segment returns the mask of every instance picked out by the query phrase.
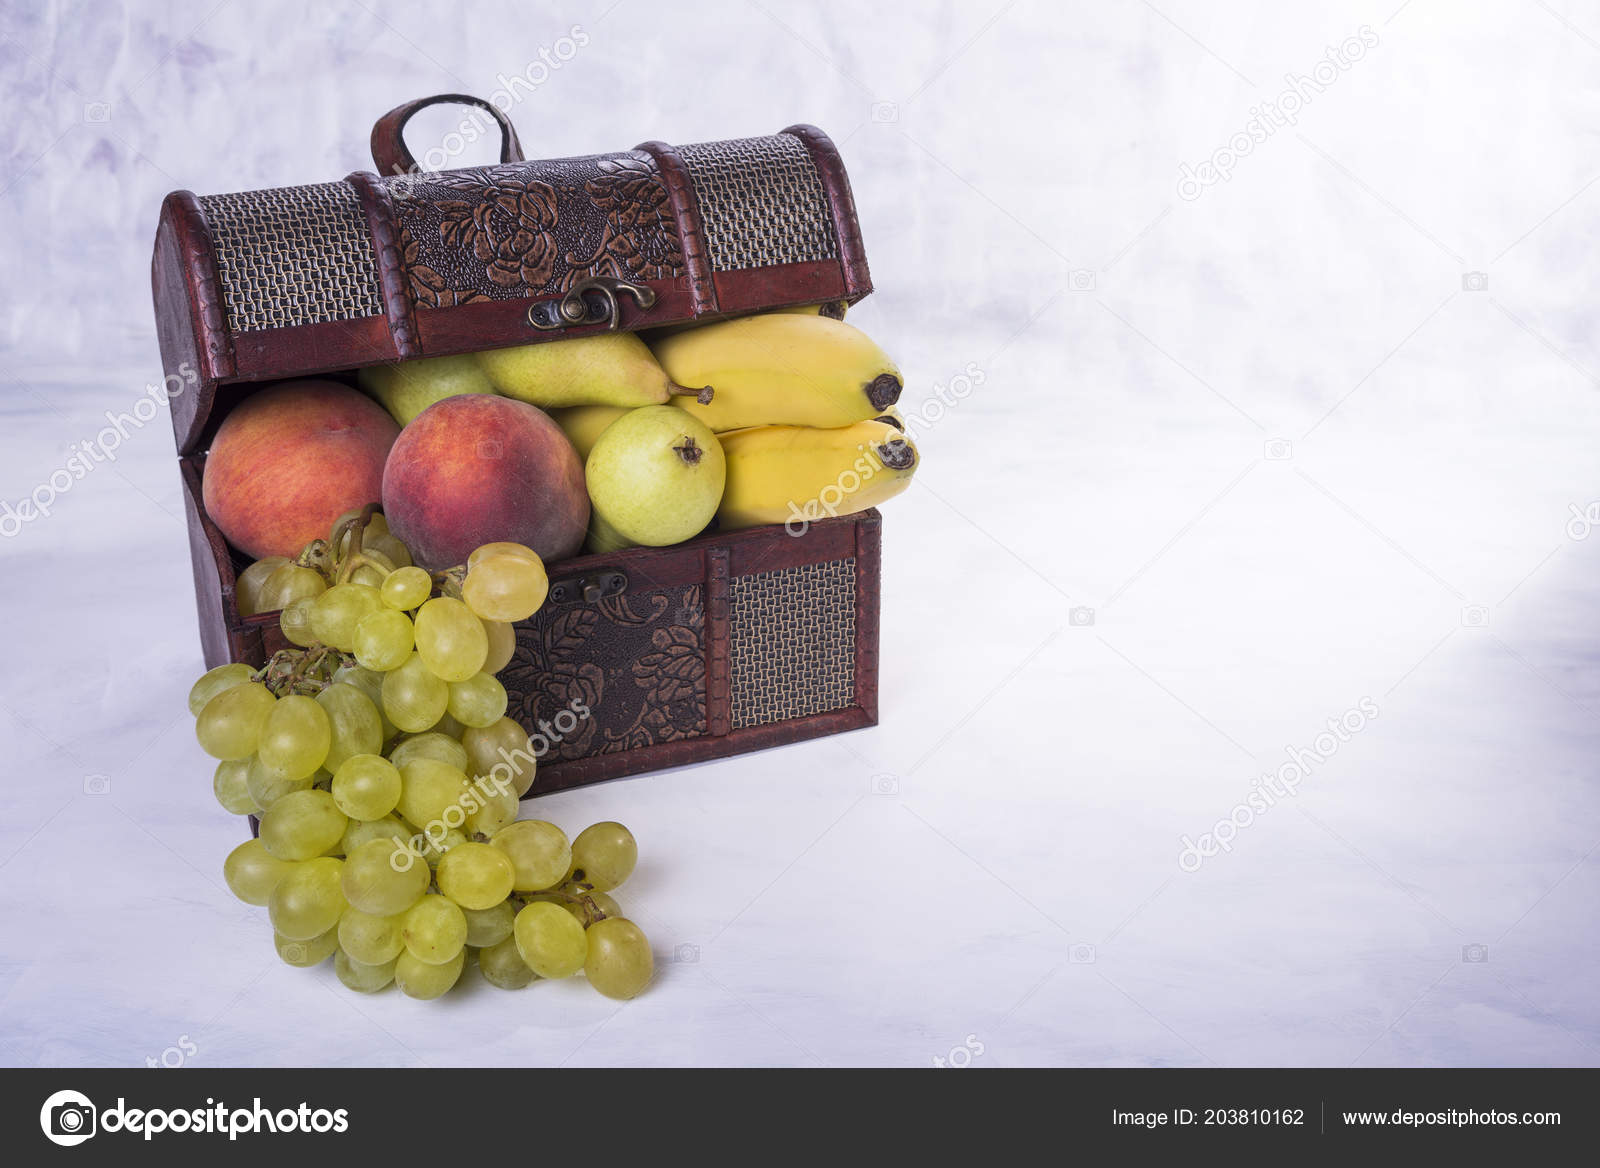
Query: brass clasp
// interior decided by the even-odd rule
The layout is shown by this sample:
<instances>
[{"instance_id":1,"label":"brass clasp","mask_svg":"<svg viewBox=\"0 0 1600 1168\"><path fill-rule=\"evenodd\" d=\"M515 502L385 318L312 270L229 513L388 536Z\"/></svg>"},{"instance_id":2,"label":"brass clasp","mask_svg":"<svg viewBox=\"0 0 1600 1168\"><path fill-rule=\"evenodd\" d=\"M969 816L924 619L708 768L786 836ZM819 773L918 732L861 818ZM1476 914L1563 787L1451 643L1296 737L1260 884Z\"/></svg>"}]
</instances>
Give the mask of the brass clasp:
<instances>
[{"instance_id":1,"label":"brass clasp","mask_svg":"<svg viewBox=\"0 0 1600 1168\"><path fill-rule=\"evenodd\" d=\"M528 310L527 319L534 328L546 331L604 323L610 331L619 327L620 310L618 293L631 295L639 307L647 309L654 305L657 296L651 288L609 277L589 277L578 282L559 300L547 300L534 303Z\"/></svg>"}]
</instances>

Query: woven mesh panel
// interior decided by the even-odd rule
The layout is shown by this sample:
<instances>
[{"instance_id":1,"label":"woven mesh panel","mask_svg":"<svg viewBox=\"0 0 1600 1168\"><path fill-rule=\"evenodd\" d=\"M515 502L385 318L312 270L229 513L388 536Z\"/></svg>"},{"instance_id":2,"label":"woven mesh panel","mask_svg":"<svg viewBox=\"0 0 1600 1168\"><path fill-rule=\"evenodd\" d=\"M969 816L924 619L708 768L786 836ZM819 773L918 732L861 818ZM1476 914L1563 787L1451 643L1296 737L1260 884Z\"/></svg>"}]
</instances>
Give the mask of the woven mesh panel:
<instances>
[{"instance_id":1,"label":"woven mesh panel","mask_svg":"<svg viewBox=\"0 0 1600 1168\"><path fill-rule=\"evenodd\" d=\"M729 580L731 725L735 730L845 708L855 704L855 559L846 559L738 577Z\"/></svg>"},{"instance_id":2,"label":"woven mesh panel","mask_svg":"<svg viewBox=\"0 0 1600 1168\"><path fill-rule=\"evenodd\" d=\"M831 211L821 180L803 143L791 134L682 146L677 149L693 181L707 239L708 255L713 271L731 271L798 262L834 259L838 256Z\"/></svg>"},{"instance_id":3,"label":"woven mesh panel","mask_svg":"<svg viewBox=\"0 0 1600 1168\"><path fill-rule=\"evenodd\" d=\"M383 312L367 224L355 191L343 182L201 197L200 202L212 235L230 329L239 332L376 316Z\"/></svg>"}]
</instances>

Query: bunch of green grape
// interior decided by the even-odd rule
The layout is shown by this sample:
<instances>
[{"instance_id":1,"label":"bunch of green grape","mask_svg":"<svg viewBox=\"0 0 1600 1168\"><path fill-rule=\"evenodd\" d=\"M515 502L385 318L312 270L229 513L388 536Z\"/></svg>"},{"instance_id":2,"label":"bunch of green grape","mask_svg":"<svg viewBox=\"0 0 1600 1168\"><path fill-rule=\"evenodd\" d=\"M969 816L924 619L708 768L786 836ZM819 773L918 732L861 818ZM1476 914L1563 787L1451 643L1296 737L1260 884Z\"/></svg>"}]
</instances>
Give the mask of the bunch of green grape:
<instances>
[{"instance_id":1,"label":"bunch of green grape","mask_svg":"<svg viewBox=\"0 0 1600 1168\"><path fill-rule=\"evenodd\" d=\"M471 958L489 983L508 989L583 972L600 994L624 1000L642 992L654 974L650 942L610 895L634 871L638 846L626 826L612 822L595 823L571 840L551 822L516 818L536 772L536 750L519 724L506 715L507 693L495 676L515 653L513 624L542 606L548 587L543 564L529 548L507 542L484 545L460 568L432 575L417 566L372 507L340 518L327 541L316 540L295 559L260 560L240 574L236 594L242 613L280 611L280 627L291 644L259 670L245 664L222 665L199 678L188 697L199 743L217 762L215 797L228 812L258 817L259 835L235 848L223 864L227 885L243 902L268 908L277 952L289 964L314 967L332 956L338 978L353 991L376 992L394 984L414 998L437 998L458 983Z\"/></svg>"}]
</instances>

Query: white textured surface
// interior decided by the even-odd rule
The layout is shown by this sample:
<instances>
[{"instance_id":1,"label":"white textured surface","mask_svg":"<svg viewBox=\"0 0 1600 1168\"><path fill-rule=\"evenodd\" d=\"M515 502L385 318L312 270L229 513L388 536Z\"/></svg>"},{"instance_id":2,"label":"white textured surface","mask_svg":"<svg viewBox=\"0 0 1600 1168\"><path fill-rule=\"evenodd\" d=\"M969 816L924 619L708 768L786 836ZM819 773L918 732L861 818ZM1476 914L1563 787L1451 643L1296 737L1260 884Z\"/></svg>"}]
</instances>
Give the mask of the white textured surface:
<instances>
[{"instance_id":1,"label":"white textured surface","mask_svg":"<svg viewBox=\"0 0 1600 1168\"><path fill-rule=\"evenodd\" d=\"M529 150L545 156L760 133L806 119L832 132L850 168L879 292L853 317L904 359L913 407L972 361L985 382L922 437L927 469L886 517L882 726L869 732L562 795L539 806L570 829L613 816L635 827L645 859L622 896L664 959L656 988L623 1010L574 984L504 995L482 984L439 1005L353 997L332 976L279 965L261 912L232 902L218 872L242 826L216 809L182 701L199 661L171 434L159 417L13 539L1 539L8 665L0 689L6 780L0 822L0 1060L15 1064L139 1064L187 1041L193 1065L322 1063L927 1064L973 1037L975 1064L1593 1064L1600 1049L1596 613L1600 541L1568 538L1569 508L1600 498L1594 280L1600 7L1568 1L1287 5L1262 3L834 5L715 4L696 21L644 4L201 3L11 5L1 19L4 269L0 499L26 495L157 373L146 265L160 196L332 179L363 165L370 121L403 98L451 89L485 93L580 24L590 41L513 112ZM1196 201L1177 197L1178 165L1206 158L1298 73L1367 24L1380 43ZM1286 756L1367 696L1380 714L1196 874L1179 871L1180 835L1205 832Z\"/></svg>"}]
</instances>

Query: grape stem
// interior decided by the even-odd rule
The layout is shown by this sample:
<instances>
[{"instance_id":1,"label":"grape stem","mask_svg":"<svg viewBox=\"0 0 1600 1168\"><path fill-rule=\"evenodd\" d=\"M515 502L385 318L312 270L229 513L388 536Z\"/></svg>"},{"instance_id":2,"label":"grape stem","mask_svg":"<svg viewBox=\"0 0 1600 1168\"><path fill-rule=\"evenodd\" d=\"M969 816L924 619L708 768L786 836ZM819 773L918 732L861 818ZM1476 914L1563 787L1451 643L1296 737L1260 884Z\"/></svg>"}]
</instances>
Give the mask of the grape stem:
<instances>
[{"instance_id":1,"label":"grape stem","mask_svg":"<svg viewBox=\"0 0 1600 1168\"><path fill-rule=\"evenodd\" d=\"M332 684L332 674L346 662L344 655L334 648L318 643L304 649L286 649L277 651L263 668L251 675L251 681L263 683L279 697L295 694L314 696Z\"/></svg>"},{"instance_id":2,"label":"grape stem","mask_svg":"<svg viewBox=\"0 0 1600 1168\"><path fill-rule=\"evenodd\" d=\"M335 583L347 583L360 567L367 565L386 571L380 564L363 554L362 548L365 531L373 516L381 508L379 503L368 503L358 515L339 524L332 534L332 545L336 556L347 533L349 537L349 547L339 560Z\"/></svg>"},{"instance_id":3,"label":"grape stem","mask_svg":"<svg viewBox=\"0 0 1600 1168\"><path fill-rule=\"evenodd\" d=\"M568 886L579 889L576 893L568 892L564 889L551 889L520 897L524 907L534 897L549 899L558 899L567 904L576 904L582 907L587 918L585 927L607 918L607 914L587 893L593 890L593 885L573 880Z\"/></svg>"}]
</instances>

